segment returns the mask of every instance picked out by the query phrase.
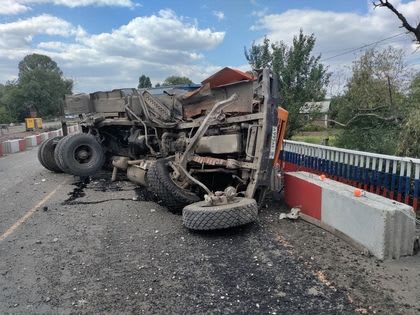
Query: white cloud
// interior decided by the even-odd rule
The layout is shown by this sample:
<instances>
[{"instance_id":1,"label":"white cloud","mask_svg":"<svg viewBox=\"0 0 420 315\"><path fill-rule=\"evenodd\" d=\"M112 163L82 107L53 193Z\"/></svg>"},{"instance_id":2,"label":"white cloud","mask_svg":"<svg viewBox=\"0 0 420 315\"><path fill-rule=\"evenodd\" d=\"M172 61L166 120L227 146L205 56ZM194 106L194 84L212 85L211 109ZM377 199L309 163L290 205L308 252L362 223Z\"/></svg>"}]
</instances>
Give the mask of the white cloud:
<instances>
[{"instance_id":1,"label":"white cloud","mask_svg":"<svg viewBox=\"0 0 420 315\"><path fill-rule=\"evenodd\" d=\"M48 35L56 35L66 37L77 34L79 29L74 27L66 21L53 16L44 14L39 16L23 20L19 20L9 23L0 24L0 52L5 55L11 57L19 53L19 50L29 49L31 45L34 36L43 34Z\"/></svg>"},{"instance_id":2,"label":"white cloud","mask_svg":"<svg viewBox=\"0 0 420 315\"><path fill-rule=\"evenodd\" d=\"M218 11L214 10L213 12L212 10L212 14L220 21L225 19L225 15L224 12L220 11Z\"/></svg>"},{"instance_id":3,"label":"white cloud","mask_svg":"<svg viewBox=\"0 0 420 315\"><path fill-rule=\"evenodd\" d=\"M15 0L20 1L24 3L31 4L50 4L66 6L72 8L76 7L95 6L112 6L129 7L133 7L137 5L131 0Z\"/></svg>"},{"instance_id":4,"label":"white cloud","mask_svg":"<svg viewBox=\"0 0 420 315\"><path fill-rule=\"evenodd\" d=\"M0 15L4 14L5 15L11 15L18 14L26 12L31 9L29 7L16 0L2 0L0 3Z\"/></svg>"},{"instance_id":5,"label":"white cloud","mask_svg":"<svg viewBox=\"0 0 420 315\"><path fill-rule=\"evenodd\" d=\"M98 34L89 34L82 27L73 25L65 20L49 15L43 15L27 19L23 19L13 22L0 24L0 69L9 67L8 71L0 72L0 82L9 81L11 69L17 74L16 64L28 53L39 53L49 55L59 64L65 74L76 81L76 91L89 91L122 87L131 87L135 86L139 76L143 73L151 77L153 82L161 82L165 77L173 74L190 76L193 80L199 81L219 68L206 63L204 56L205 51L213 49L222 43L225 33L212 30L208 28L199 28L196 23L191 24L184 18L177 16L172 10L162 10L156 15L138 17L112 31ZM55 37L48 41L48 35ZM42 42L38 41L41 34Z\"/></svg>"},{"instance_id":6,"label":"white cloud","mask_svg":"<svg viewBox=\"0 0 420 315\"><path fill-rule=\"evenodd\" d=\"M73 8L77 7L96 6L115 6L132 8L140 5L135 3L131 0L0 0L0 14L6 15L23 13L31 10L31 5L48 4L59 5L68 7Z\"/></svg>"},{"instance_id":7,"label":"white cloud","mask_svg":"<svg viewBox=\"0 0 420 315\"><path fill-rule=\"evenodd\" d=\"M379 8L373 9L371 2L367 2L369 9L366 14L300 9L289 10L279 14L266 14L261 17L257 13L253 14L260 17L250 29L262 31L273 41L283 41L290 44L294 35L298 34L299 29L303 29L304 33L314 33L317 41L315 51L322 54L323 59L327 59L351 49L375 42L393 35L405 32L400 27L401 23L395 15L386 8ZM397 0L392 3L403 13L412 24L416 26L420 18L420 0L410 1L406 3ZM383 47L390 45L405 50L409 60L414 50L413 38L409 35L403 34L392 39L378 43L375 47ZM330 69L334 71L349 71L352 61L363 49L328 60L325 62L330 65Z\"/></svg>"}]
</instances>

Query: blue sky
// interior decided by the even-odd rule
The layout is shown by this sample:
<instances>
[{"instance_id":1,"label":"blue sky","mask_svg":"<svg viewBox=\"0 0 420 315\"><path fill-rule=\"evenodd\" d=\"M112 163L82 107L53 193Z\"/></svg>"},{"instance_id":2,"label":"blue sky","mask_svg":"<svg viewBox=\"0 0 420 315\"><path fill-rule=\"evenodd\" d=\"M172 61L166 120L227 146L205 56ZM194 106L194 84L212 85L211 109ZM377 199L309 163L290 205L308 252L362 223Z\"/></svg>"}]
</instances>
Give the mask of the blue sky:
<instances>
[{"instance_id":1,"label":"blue sky","mask_svg":"<svg viewBox=\"0 0 420 315\"><path fill-rule=\"evenodd\" d=\"M253 41L259 41L266 35L274 41L289 42L301 27L305 33L315 33L317 40L316 53L323 53L324 58L332 57L349 48L358 47L394 35L398 36L378 46L391 45L406 51L409 62L414 65L420 63L420 56L409 35L401 34L398 20L384 9L373 10L370 0L337 0L333 1L317 0L278 1L248 0L179 1L157 0L152 1L120 0L0 0L0 82L15 78L17 74L17 64L26 54L35 52L49 55L56 60L66 76L75 80L75 92L85 92L135 86L139 75L143 73L150 76L154 84L171 75L186 75L199 82L222 66L231 66L246 70L247 66L243 51L244 46L250 46ZM329 59L326 63L334 73L348 73L351 62L361 51ZM406 15L413 24L420 20L420 0L405 1L395 0L394 4Z\"/></svg>"}]
</instances>

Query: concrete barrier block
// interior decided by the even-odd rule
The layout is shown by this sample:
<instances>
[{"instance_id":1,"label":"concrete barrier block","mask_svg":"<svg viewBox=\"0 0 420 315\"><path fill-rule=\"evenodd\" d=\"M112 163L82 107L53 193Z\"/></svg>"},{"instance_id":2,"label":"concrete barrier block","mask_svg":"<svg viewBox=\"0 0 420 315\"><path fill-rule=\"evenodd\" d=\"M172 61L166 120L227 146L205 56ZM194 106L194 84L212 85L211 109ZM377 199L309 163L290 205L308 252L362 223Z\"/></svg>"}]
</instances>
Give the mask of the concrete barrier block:
<instances>
[{"instance_id":1,"label":"concrete barrier block","mask_svg":"<svg viewBox=\"0 0 420 315\"><path fill-rule=\"evenodd\" d=\"M10 152L10 143L8 141L4 141L2 144L3 152L3 154L9 154Z\"/></svg>"},{"instance_id":2,"label":"concrete barrier block","mask_svg":"<svg viewBox=\"0 0 420 315\"><path fill-rule=\"evenodd\" d=\"M20 139L18 140L19 150L20 152L23 151L27 150L26 149L26 140L24 139Z\"/></svg>"},{"instance_id":3,"label":"concrete barrier block","mask_svg":"<svg viewBox=\"0 0 420 315\"><path fill-rule=\"evenodd\" d=\"M79 125L70 125L72 126L68 126L68 132L69 134L78 133L79 131Z\"/></svg>"},{"instance_id":4,"label":"concrete barrier block","mask_svg":"<svg viewBox=\"0 0 420 315\"><path fill-rule=\"evenodd\" d=\"M58 129L54 131L57 137L58 136L62 136L62 129Z\"/></svg>"},{"instance_id":5,"label":"concrete barrier block","mask_svg":"<svg viewBox=\"0 0 420 315\"><path fill-rule=\"evenodd\" d=\"M36 135L32 136L29 136L25 137L26 142L26 146L29 147L33 147L37 146L37 142Z\"/></svg>"},{"instance_id":6,"label":"concrete barrier block","mask_svg":"<svg viewBox=\"0 0 420 315\"><path fill-rule=\"evenodd\" d=\"M285 200L286 204L292 207L299 207L302 213L321 221L322 195L322 188L316 183L310 181L305 178L301 178L298 176L289 175L295 173L286 173L284 181L284 191Z\"/></svg>"},{"instance_id":7,"label":"concrete barrier block","mask_svg":"<svg viewBox=\"0 0 420 315\"><path fill-rule=\"evenodd\" d=\"M328 183L328 187L323 187L322 192L322 221L347 235L359 243L364 245L367 249L379 259L394 258L398 258L401 256L412 255L415 236L415 214L412 207L374 194L366 192L364 196L360 197L353 197L354 188L344 184Z\"/></svg>"},{"instance_id":8,"label":"concrete barrier block","mask_svg":"<svg viewBox=\"0 0 420 315\"><path fill-rule=\"evenodd\" d=\"M49 138L49 133L47 132L43 133L40 134L41 138L41 143Z\"/></svg>"},{"instance_id":9,"label":"concrete barrier block","mask_svg":"<svg viewBox=\"0 0 420 315\"><path fill-rule=\"evenodd\" d=\"M292 172L285 175L285 199L287 204L292 207L301 205L303 213L338 231L348 237L356 243L361 245L368 250L379 259L399 258L401 256L412 255L415 236L415 213L412 207L372 193L366 192L360 197L355 197L353 193L355 188L351 186L329 179L322 180L316 175L305 172ZM318 218L317 207L318 199L320 199L321 209L320 215ZM321 188L318 196L316 187Z\"/></svg>"},{"instance_id":10,"label":"concrete barrier block","mask_svg":"<svg viewBox=\"0 0 420 315\"><path fill-rule=\"evenodd\" d=\"M6 152L4 153L16 153L20 151L19 148L19 139L15 139L17 140L8 140L4 142L6 146Z\"/></svg>"},{"instance_id":11,"label":"concrete barrier block","mask_svg":"<svg viewBox=\"0 0 420 315\"><path fill-rule=\"evenodd\" d=\"M40 145L42 142L42 138L40 134L38 134L37 136L36 134L36 139L37 145Z\"/></svg>"}]
</instances>

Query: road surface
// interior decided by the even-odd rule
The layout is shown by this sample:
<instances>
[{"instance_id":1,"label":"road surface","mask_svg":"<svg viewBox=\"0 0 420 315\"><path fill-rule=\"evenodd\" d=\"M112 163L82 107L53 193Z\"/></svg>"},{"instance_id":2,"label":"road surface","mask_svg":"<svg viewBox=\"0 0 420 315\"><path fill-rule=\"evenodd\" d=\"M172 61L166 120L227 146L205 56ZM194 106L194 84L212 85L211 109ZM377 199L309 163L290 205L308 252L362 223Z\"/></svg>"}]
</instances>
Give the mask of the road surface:
<instances>
[{"instance_id":1,"label":"road surface","mask_svg":"<svg viewBox=\"0 0 420 315\"><path fill-rule=\"evenodd\" d=\"M362 255L338 239L304 222L279 221L277 217L282 204L277 203L262 210L258 223L227 231L208 233L193 233L183 227L181 217L170 213L153 201L154 197L126 181L109 183L110 173L102 173L86 182L66 174L54 174L42 168L36 160L37 149L0 158L0 314L68 314L72 313L151 314L354 314L362 313L415 314L420 311L418 286L401 292L404 286L419 283L419 260L413 257L406 260L405 271L397 275L402 279L383 276L396 264L384 264Z\"/></svg>"}]
</instances>

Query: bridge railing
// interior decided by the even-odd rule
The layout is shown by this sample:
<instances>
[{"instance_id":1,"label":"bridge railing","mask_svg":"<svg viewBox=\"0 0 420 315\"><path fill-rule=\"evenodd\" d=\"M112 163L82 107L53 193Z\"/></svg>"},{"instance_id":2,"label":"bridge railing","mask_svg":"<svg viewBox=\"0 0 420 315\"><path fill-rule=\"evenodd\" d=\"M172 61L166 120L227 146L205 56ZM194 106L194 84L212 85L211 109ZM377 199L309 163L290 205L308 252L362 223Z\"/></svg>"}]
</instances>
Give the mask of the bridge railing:
<instances>
[{"instance_id":1,"label":"bridge railing","mask_svg":"<svg viewBox=\"0 0 420 315\"><path fill-rule=\"evenodd\" d=\"M285 139L280 158L283 163L283 167L285 171L305 171L320 174L324 174L331 178L380 195L392 199L411 205L417 212L420 186L420 159L385 155L326 146L293 141Z\"/></svg>"}]
</instances>

